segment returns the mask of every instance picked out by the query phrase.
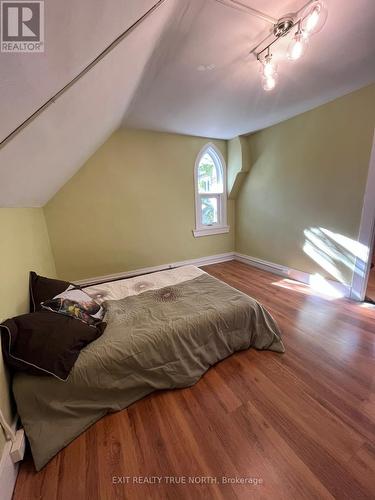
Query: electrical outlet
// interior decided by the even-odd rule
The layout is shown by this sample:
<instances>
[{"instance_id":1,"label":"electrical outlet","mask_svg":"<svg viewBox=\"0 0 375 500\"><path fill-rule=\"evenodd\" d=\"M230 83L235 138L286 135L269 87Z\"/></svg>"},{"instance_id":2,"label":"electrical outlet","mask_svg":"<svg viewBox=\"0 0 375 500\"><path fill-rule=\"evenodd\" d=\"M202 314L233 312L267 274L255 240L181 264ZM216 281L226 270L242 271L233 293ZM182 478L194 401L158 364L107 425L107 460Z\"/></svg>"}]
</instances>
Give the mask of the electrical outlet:
<instances>
[{"instance_id":1,"label":"electrical outlet","mask_svg":"<svg viewBox=\"0 0 375 500\"><path fill-rule=\"evenodd\" d=\"M23 460L25 452L25 447L26 443L24 431L23 429L18 429L15 435L15 441L13 442L10 454L13 463L16 463L22 460Z\"/></svg>"}]
</instances>

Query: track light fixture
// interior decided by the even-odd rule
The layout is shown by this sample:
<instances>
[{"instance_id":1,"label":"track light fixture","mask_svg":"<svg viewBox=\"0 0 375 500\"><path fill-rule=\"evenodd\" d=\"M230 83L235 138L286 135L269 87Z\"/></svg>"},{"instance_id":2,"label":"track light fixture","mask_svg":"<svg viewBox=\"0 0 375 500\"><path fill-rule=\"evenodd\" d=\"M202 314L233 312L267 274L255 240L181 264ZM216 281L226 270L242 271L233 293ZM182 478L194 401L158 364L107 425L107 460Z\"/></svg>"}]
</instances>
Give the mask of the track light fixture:
<instances>
[{"instance_id":1,"label":"track light fixture","mask_svg":"<svg viewBox=\"0 0 375 500\"><path fill-rule=\"evenodd\" d=\"M296 31L287 51L287 58L291 61L296 61L300 59L306 51L311 36L321 30L324 25L327 18L327 10L323 0L311 0L296 13L287 15L278 20L273 26L272 32L255 47L250 52L254 54L261 65L262 84L264 91L272 91L276 86L278 77L276 64L273 60L270 51L271 46L278 42L278 40L290 33L296 27ZM268 40L272 37L271 41Z\"/></svg>"}]
</instances>

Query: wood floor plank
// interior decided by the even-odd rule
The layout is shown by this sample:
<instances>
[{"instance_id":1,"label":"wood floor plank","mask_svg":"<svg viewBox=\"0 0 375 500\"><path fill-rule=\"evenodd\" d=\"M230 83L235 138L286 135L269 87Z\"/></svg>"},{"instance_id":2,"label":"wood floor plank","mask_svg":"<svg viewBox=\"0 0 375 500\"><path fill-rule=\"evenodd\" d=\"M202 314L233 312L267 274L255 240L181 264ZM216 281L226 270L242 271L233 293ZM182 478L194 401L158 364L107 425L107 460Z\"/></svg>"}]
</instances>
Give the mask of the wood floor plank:
<instances>
[{"instance_id":1,"label":"wood floor plank","mask_svg":"<svg viewBox=\"0 0 375 500\"><path fill-rule=\"evenodd\" d=\"M271 497L274 492L278 491L279 498L290 498L290 491L300 491L303 485L304 493L300 498L332 498L328 492L314 475L309 470L278 433L273 431L260 413L256 418L248 418L247 408L250 403L241 406L229 415L218 411L219 407L220 391L213 393L202 380L194 394L194 396L209 420L212 428L216 434L220 436L227 453L235 466L239 477L253 477L262 478L264 485L259 493L255 487L249 493L249 489L238 486L234 489L238 497L245 496L254 498L261 496ZM304 472L300 474L291 475L286 473L291 469ZM276 457L274 451L276 446L279 452ZM216 474L225 474L225 469Z\"/></svg>"},{"instance_id":2,"label":"wood floor plank","mask_svg":"<svg viewBox=\"0 0 375 500\"><path fill-rule=\"evenodd\" d=\"M263 470L267 471L266 467L271 467L278 473L278 479L275 485L268 493L268 498L272 498L277 491L277 498L283 498L288 499L292 497L302 499L332 499L333 497L323 485L319 477L312 472L301 457L292 449L284 438L282 434L277 431L257 408L254 403L249 402L246 406L236 411L235 420L242 429L247 431L251 428L251 434L257 436L264 462ZM265 476L265 488L267 489L268 478L267 477L267 472L262 472Z\"/></svg>"},{"instance_id":3,"label":"wood floor plank","mask_svg":"<svg viewBox=\"0 0 375 500\"><path fill-rule=\"evenodd\" d=\"M237 262L228 262L204 267L206 272L264 303L281 327L286 348L286 354L249 350L238 353L212 367L194 387L180 390L158 392L134 404L126 410L107 416L90 428L60 453L39 474L35 472L30 456L21 464L13 500L57 500L198 499L329 499L334 498L355 500L375 498L375 362L375 307L362 305L343 299L331 299L318 295L308 287ZM162 477L160 484L138 484L133 478ZM261 479L260 484L239 484L240 478ZM182 484L177 482L180 477L193 478L202 482ZM230 478L228 484L222 484L222 477ZM128 477L130 482L117 482Z\"/></svg>"},{"instance_id":4,"label":"wood floor plank","mask_svg":"<svg viewBox=\"0 0 375 500\"><path fill-rule=\"evenodd\" d=\"M284 371L282 377L277 377L270 369L264 372L256 366L252 366L251 371L242 356L237 359L243 367L243 371L252 390L251 395L254 399L265 394L271 403L276 399L278 406L284 415L289 415L292 419L295 426L299 428L328 453L335 455L337 450L340 449L340 458L347 460L364 444L364 437L352 429L321 404L319 400L306 390L303 384L296 379L288 376L288 372ZM325 425L320 425L323 420Z\"/></svg>"}]
</instances>

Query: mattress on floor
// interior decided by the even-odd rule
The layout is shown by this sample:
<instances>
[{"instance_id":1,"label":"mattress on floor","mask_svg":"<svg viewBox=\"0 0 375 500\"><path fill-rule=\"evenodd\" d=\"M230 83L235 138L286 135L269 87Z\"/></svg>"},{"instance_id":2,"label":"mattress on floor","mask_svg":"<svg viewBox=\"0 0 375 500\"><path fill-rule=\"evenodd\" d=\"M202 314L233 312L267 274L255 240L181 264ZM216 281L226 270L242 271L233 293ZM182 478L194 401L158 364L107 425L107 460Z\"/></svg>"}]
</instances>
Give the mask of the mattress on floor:
<instances>
[{"instance_id":1,"label":"mattress on floor","mask_svg":"<svg viewBox=\"0 0 375 500\"><path fill-rule=\"evenodd\" d=\"M193 385L209 367L237 351L251 347L285 352L278 327L266 309L255 300L192 266L181 268L86 288L88 293L104 303L106 310L107 329L101 337L83 349L67 381L63 382L51 377L41 377L18 373L13 379L13 389L19 415L30 443L35 465L38 471L59 451L105 414L123 409L155 390L187 387Z\"/></svg>"}]
</instances>

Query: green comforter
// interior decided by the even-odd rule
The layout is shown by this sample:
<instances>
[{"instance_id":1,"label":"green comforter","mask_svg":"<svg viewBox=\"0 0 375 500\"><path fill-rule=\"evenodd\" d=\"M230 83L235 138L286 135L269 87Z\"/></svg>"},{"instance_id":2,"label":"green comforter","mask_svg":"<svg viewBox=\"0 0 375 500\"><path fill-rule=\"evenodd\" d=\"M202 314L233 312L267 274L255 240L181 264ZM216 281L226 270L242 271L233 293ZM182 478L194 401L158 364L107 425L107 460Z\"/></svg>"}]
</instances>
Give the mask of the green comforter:
<instances>
[{"instance_id":1,"label":"green comforter","mask_svg":"<svg viewBox=\"0 0 375 500\"><path fill-rule=\"evenodd\" d=\"M13 388L19 414L30 443L36 469L40 469L60 450L105 414L125 408L155 390L186 387L194 384L208 368L236 351L252 347L280 352L284 351L278 327L268 312L256 301L210 276L205 274L172 286L145 292L119 300L106 302L108 326L103 335L82 351L67 381L62 382L52 377L38 377L19 373L14 377Z\"/></svg>"}]
</instances>

